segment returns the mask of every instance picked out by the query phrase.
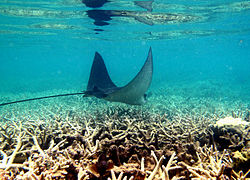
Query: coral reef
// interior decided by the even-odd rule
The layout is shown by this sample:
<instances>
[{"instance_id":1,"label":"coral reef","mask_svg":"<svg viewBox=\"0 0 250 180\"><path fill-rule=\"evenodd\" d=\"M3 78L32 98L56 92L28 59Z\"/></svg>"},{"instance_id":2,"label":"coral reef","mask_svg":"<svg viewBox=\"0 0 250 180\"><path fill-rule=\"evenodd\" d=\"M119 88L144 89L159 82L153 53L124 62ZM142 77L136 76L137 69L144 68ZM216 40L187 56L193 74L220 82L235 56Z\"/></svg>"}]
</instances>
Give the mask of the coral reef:
<instances>
[{"instance_id":1,"label":"coral reef","mask_svg":"<svg viewBox=\"0 0 250 180\"><path fill-rule=\"evenodd\" d=\"M135 108L114 107L116 108L108 108L93 112L84 112L84 115L69 111L62 116L58 111L49 113L50 120L41 119L38 121L26 118L22 120L16 119L16 116L6 116L1 118L6 120L1 122L0 136L1 141L0 146L0 179L76 179L80 180L93 179L110 179L114 180L129 179L148 180L161 179L243 179L249 176L249 169L246 164L249 163L249 125L245 126L243 131L239 131L236 138L235 130L227 129L223 126L219 128L214 123L222 118L219 115L213 116L162 114L148 112Z\"/></svg>"}]
</instances>

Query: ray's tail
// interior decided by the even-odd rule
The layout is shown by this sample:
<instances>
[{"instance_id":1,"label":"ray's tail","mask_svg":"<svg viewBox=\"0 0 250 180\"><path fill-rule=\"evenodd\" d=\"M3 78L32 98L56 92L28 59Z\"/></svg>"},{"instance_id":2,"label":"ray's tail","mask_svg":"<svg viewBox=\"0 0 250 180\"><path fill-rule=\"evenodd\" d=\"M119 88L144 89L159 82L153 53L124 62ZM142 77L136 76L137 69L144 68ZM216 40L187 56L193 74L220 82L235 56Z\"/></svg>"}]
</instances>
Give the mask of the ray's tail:
<instances>
[{"instance_id":1,"label":"ray's tail","mask_svg":"<svg viewBox=\"0 0 250 180\"><path fill-rule=\"evenodd\" d=\"M52 98L60 97L65 96L69 96L80 95L85 94L85 90L84 92L70 93L64 94L60 94L48 96L39 97L27 99L20 100L16 101L8 102L0 104L0 108L2 106L13 104L24 102L32 101L37 100Z\"/></svg>"}]
</instances>

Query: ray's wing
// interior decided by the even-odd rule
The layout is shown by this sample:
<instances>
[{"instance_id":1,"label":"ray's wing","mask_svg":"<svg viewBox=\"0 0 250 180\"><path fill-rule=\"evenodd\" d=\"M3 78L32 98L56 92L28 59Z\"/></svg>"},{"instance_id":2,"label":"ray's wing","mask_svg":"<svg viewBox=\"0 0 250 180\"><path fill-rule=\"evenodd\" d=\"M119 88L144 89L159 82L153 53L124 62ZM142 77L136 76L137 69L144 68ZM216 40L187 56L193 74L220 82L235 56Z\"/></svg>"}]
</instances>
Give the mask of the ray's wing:
<instances>
[{"instance_id":1,"label":"ray's wing","mask_svg":"<svg viewBox=\"0 0 250 180\"><path fill-rule=\"evenodd\" d=\"M145 93L148 89L151 83L152 79L153 69L153 63L151 46L150 48L147 59L144 64L140 71L135 77L132 81L131 81L125 86L112 93L109 94L105 99L112 101L125 102L123 103L139 105L143 103L144 99L144 95Z\"/></svg>"},{"instance_id":2,"label":"ray's wing","mask_svg":"<svg viewBox=\"0 0 250 180\"><path fill-rule=\"evenodd\" d=\"M87 87L87 91L94 91L97 89L103 91L104 91L111 88L115 88L117 87L112 81L109 75L106 67L102 57L101 56L97 51L95 54L95 55L93 63L91 69L91 71Z\"/></svg>"}]
</instances>

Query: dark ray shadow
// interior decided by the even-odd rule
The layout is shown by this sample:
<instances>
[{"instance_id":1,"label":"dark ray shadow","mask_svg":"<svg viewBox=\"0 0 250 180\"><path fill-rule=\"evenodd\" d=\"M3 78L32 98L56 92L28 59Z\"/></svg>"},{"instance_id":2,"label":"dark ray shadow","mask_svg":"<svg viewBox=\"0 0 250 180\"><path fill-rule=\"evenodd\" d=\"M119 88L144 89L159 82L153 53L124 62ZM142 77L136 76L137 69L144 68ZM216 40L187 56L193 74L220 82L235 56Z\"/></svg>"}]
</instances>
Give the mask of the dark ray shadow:
<instances>
[{"instance_id":1,"label":"dark ray shadow","mask_svg":"<svg viewBox=\"0 0 250 180\"><path fill-rule=\"evenodd\" d=\"M87 7L96 8L101 7L106 3L111 2L107 0L82 0L82 3L86 5Z\"/></svg>"}]
</instances>

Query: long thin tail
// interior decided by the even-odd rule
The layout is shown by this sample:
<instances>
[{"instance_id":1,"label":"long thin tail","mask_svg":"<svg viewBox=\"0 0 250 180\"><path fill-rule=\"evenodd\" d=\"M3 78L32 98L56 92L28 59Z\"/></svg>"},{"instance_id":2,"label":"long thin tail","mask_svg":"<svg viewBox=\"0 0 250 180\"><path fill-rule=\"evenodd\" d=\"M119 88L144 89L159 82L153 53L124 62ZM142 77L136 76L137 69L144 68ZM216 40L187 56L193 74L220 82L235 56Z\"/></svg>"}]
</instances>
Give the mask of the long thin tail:
<instances>
[{"instance_id":1,"label":"long thin tail","mask_svg":"<svg viewBox=\"0 0 250 180\"><path fill-rule=\"evenodd\" d=\"M79 93L75 93L61 94L48 96L33 98L21 100L10 102L0 104L0 106L3 106L13 104L24 102L37 100L51 98L66 96L70 96L79 95L85 94L85 92L77 92Z\"/></svg>"}]
</instances>

